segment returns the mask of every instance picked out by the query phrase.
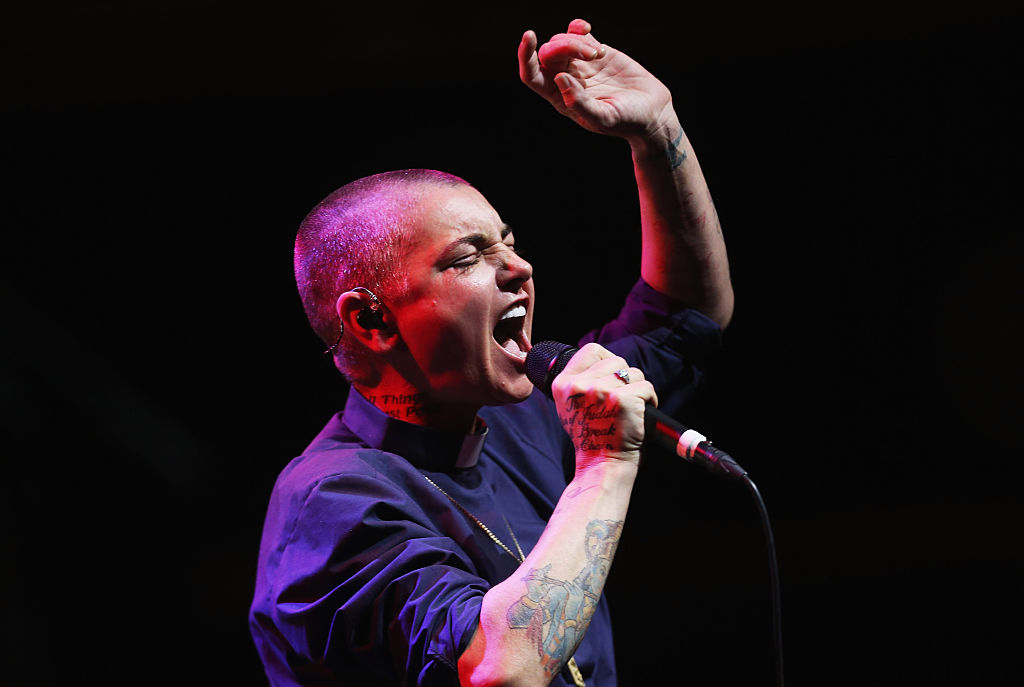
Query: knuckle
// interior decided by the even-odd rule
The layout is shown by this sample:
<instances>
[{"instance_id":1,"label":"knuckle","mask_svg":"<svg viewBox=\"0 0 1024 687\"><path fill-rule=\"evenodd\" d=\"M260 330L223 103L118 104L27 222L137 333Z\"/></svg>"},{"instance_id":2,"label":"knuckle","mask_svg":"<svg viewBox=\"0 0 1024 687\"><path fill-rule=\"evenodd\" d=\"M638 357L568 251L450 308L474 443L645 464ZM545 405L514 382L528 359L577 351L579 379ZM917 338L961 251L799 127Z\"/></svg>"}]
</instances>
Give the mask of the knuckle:
<instances>
[{"instance_id":1,"label":"knuckle","mask_svg":"<svg viewBox=\"0 0 1024 687\"><path fill-rule=\"evenodd\" d=\"M594 342L590 342L583 346L578 353L583 355L581 359L585 361L590 365L599 360L609 357L610 353L602 346Z\"/></svg>"}]
</instances>

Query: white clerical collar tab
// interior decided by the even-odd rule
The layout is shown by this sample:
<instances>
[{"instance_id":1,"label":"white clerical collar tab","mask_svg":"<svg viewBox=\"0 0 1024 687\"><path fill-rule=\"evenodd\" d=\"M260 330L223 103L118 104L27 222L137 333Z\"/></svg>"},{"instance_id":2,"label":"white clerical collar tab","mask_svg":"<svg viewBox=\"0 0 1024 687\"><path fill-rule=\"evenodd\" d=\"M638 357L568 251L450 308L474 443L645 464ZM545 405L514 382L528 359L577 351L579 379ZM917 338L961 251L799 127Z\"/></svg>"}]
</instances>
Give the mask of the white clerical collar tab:
<instances>
[{"instance_id":1,"label":"white clerical collar tab","mask_svg":"<svg viewBox=\"0 0 1024 687\"><path fill-rule=\"evenodd\" d=\"M486 425L482 419L477 418L478 424L478 429L473 434L467 435L463 441L460 451L455 464L455 468L467 468L475 466L484 445L488 429Z\"/></svg>"}]
</instances>

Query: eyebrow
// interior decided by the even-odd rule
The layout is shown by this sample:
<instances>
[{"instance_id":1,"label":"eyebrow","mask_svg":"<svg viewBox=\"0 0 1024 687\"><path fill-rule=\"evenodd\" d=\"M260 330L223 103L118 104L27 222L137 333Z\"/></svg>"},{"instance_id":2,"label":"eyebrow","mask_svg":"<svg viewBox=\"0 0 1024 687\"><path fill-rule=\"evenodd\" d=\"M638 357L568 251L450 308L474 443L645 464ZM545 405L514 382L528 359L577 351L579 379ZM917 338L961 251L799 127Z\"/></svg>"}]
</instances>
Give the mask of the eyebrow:
<instances>
[{"instance_id":1,"label":"eyebrow","mask_svg":"<svg viewBox=\"0 0 1024 687\"><path fill-rule=\"evenodd\" d=\"M488 241L490 237L482 233L473 233L461 237L453 241L445 247L443 253L446 254L458 246L467 245L479 245ZM504 222L501 226L501 239L505 239L513 231L510 225Z\"/></svg>"}]
</instances>

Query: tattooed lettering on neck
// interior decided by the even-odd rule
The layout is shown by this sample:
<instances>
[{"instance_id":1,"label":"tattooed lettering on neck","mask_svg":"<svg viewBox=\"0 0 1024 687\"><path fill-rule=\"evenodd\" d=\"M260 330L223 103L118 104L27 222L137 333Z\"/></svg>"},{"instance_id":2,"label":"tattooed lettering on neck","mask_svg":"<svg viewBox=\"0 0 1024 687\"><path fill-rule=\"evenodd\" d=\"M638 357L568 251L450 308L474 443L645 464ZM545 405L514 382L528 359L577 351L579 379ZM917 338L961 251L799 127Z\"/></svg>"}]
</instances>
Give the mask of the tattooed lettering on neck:
<instances>
[{"instance_id":1,"label":"tattooed lettering on neck","mask_svg":"<svg viewBox=\"0 0 1024 687\"><path fill-rule=\"evenodd\" d=\"M367 396L368 400L385 413L394 418L402 420L408 420L415 417L424 417L427 412L427 395L422 393L396 394L384 393L380 394Z\"/></svg>"},{"instance_id":2,"label":"tattooed lettering on neck","mask_svg":"<svg viewBox=\"0 0 1024 687\"><path fill-rule=\"evenodd\" d=\"M536 645L545 673L553 676L566 664L583 637L595 612L623 526L623 520L593 520L587 526L584 545L588 562L573 580L561 580L550 576L551 563L541 568L531 568L523 579L527 588L526 593L508 609L506 616L510 629L525 629L529 637Z\"/></svg>"}]
</instances>

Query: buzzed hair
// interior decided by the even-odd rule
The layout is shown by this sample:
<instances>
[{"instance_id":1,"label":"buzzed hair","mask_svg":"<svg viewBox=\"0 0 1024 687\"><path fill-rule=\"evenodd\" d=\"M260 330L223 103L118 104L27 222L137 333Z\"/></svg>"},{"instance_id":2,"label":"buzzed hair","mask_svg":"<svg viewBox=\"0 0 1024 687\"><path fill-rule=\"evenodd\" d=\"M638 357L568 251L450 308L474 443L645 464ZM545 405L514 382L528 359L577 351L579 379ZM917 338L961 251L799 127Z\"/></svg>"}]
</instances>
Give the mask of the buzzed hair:
<instances>
[{"instance_id":1,"label":"buzzed hair","mask_svg":"<svg viewBox=\"0 0 1024 687\"><path fill-rule=\"evenodd\" d=\"M468 182L452 174L426 169L411 169L380 173L356 180L336 190L313 208L301 223L295 242L294 269L297 286L306 315L313 329L328 347L338 341L339 321L335 303L341 294L357 286L367 287L384 301L402 294L404 287L403 256L411 238L407 230L409 214L421 201L426 186L469 186ZM335 366L351 381L362 366L361 347L351 346L351 337L344 337L334 351Z\"/></svg>"}]
</instances>

